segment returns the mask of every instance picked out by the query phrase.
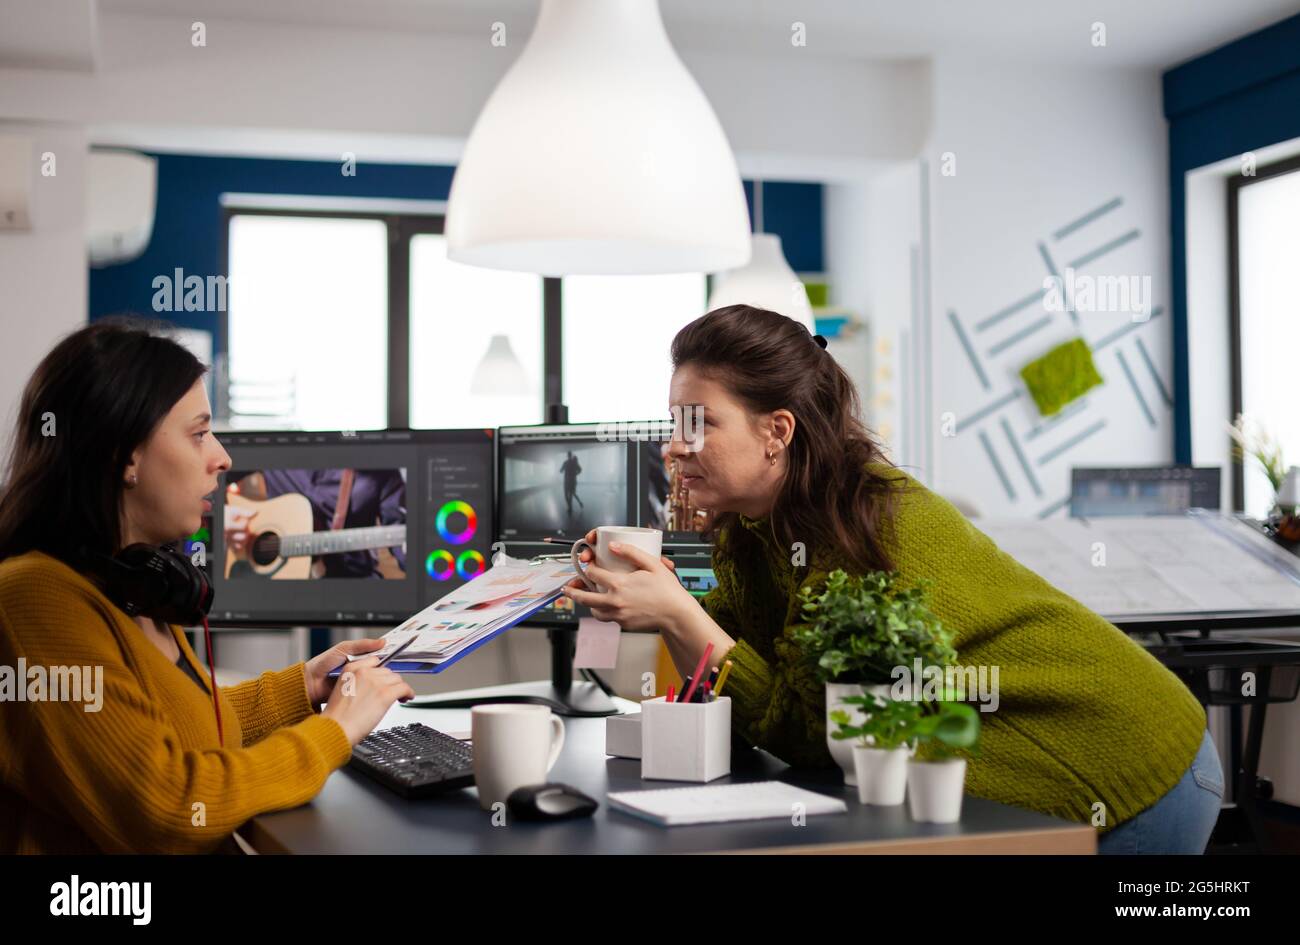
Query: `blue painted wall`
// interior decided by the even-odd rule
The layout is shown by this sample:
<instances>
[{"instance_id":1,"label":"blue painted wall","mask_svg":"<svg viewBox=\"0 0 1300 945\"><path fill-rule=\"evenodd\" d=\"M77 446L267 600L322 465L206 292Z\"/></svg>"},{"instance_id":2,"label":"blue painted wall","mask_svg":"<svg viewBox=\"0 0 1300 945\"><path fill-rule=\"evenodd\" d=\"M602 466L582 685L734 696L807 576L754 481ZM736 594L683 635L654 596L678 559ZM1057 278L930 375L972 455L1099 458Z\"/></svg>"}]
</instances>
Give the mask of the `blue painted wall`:
<instances>
[{"instance_id":1,"label":"blue painted wall","mask_svg":"<svg viewBox=\"0 0 1300 945\"><path fill-rule=\"evenodd\" d=\"M1227 45L1166 72L1163 77L1164 111L1169 123L1171 262L1175 404L1175 456L1178 463L1191 463L1190 388L1186 290L1185 173L1196 168L1300 136L1300 14Z\"/></svg>"},{"instance_id":2,"label":"blue painted wall","mask_svg":"<svg viewBox=\"0 0 1300 945\"><path fill-rule=\"evenodd\" d=\"M353 177L342 176L339 162L327 162L159 155L156 220L151 240L142 256L128 263L89 271L89 319L121 313L152 315L153 280L181 268L186 276L222 275L222 220L220 194L241 193L446 200L454 168L448 166L359 164ZM789 263L798 272L820 272L823 268L823 187L818 183L764 183L765 230L781 235ZM205 330L218 337L217 315L209 312L158 313L184 327ZM745 191L752 208L753 185L746 181Z\"/></svg>"},{"instance_id":3,"label":"blue painted wall","mask_svg":"<svg viewBox=\"0 0 1300 945\"><path fill-rule=\"evenodd\" d=\"M821 183L765 182L763 188L764 231L780 236L787 261L796 273L821 273L824 269L823 235L824 231L823 212L824 187ZM752 225L755 220L754 205L754 183L745 180L744 188Z\"/></svg>"}]
</instances>

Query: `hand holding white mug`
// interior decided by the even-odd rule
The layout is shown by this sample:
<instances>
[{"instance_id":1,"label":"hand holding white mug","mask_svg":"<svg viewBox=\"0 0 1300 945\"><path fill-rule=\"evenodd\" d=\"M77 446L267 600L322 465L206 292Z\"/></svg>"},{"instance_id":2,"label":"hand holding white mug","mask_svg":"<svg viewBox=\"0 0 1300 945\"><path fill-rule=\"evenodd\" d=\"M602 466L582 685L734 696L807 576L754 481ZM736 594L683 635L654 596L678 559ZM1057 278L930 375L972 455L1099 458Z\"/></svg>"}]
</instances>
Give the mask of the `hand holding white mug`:
<instances>
[{"instance_id":1,"label":"hand holding white mug","mask_svg":"<svg viewBox=\"0 0 1300 945\"><path fill-rule=\"evenodd\" d=\"M587 547L575 544L575 567L580 567L585 576L576 578L563 588L563 594L577 603L588 606L597 619L616 622L626 630L653 630L663 628L666 619L687 607L698 606L676 577L673 563L667 557L657 556L625 542L611 539L602 547L599 542L598 530L593 530L583 539ZM609 552L601 561L614 567L601 567L591 547ZM599 590L590 589L593 582Z\"/></svg>"},{"instance_id":2,"label":"hand holding white mug","mask_svg":"<svg viewBox=\"0 0 1300 945\"><path fill-rule=\"evenodd\" d=\"M659 556L660 561L672 571L676 567L669 557L660 555L662 544L662 532L656 529L627 526L600 526L589 531L584 537L573 544L571 553L573 566L580 576L578 585L594 591L603 590L594 581L586 577L586 564L596 562L605 569L627 572L636 570L635 566L613 556L608 547L613 543L621 543L639 547L653 556Z\"/></svg>"}]
</instances>

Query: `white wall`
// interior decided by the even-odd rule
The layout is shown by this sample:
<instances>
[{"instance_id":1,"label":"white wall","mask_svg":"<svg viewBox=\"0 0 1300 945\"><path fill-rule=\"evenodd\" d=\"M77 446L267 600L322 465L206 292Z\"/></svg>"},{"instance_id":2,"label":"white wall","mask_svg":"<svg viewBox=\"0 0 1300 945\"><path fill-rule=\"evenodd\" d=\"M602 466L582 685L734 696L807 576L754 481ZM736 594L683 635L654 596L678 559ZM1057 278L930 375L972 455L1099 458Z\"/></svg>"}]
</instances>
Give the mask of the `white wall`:
<instances>
[{"instance_id":1,"label":"white wall","mask_svg":"<svg viewBox=\"0 0 1300 945\"><path fill-rule=\"evenodd\" d=\"M1172 413L1142 354L1149 356L1166 393L1172 394L1171 324L1167 309L1168 261L1165 135L1157 74L1043 70L978 60L946 59L935 63L926 78L933 91L933 127L920 160L894 162L869 171L864 187L851 180L827 188L827 259L836 301L867 313L873 338L865 399L869 424L884 437L894 461L942 493L965 499L986 515L1036 516L1066 496L1071 464L1138 465L1172 460ZM1040 289L1048 270L1037 245L1041 241L1062 276L1068 262L1136 229L1139 236L1078 269L1079 274L1149 276L1153 303L1165 312L1096 352L1096 365L1106 384L1087 395L1081 409L1044 428L1016 373L1022 365L1076 334L1095 343L1132 321L1129 314L1081 313L1079 325L1060 312L1041 329L991 355L988 350L1049 314L1038 300L980 331L980 322ZM1118 196L1119 205L1057 240L1053 233ZM950 310L961 324L988 382L983 384L951 323ZM1103 420L1096 434L1039 465L1043 457ZM1121 350L1154 422L1148 421L1119 362ZM1021 396L978 418L979 411L1018 390ZM988 454L992 450L1014 494L1011 499ZM955 176L944 174L949 153L955 161Z\"/></svg>"},{"instance_id":2,"label":"white wall","mask_svg":"<svg viewBox=\"0 0 1300 945\"><path fill-rule=\"evenodd\" d=\"M856 384L862 403L864 421L881 442L889 459L928 483L929 472L924 461L930 432L921 421L927 390L933 386L934 365L923 363L918 339L925 331L923 314L927 295L922 207L923 165L918 159L879 167L861 179L830 183L825 190L826 273L831 285L833 307L847 309L866 326L846 341L833 341L829 348Z\"/></svg>"},{"instance_id":3,"label":"white wall","mask_svg":"<svg viewBox=\"0 0 1300 945\"><path fill-rule=\"evenodd\" d=\"M921 309L924 302L920 164L913 160L874 176L869 187L869 215L867 219L867 258L868 306L874 339L872 387L868 423L883 441L891 460L928 483L927 471L921 460L925 447L918 421L928 385L929 367L920 363L916 341L921 325Z\"/></svg>"},{"instance_id":4,"label":"white wall","mask_svg":"<svg viewBox=\"0 0 1300 945\"><path fill-rule=\"evenodd\" d=\"M7 463L10 438L22 389L35 366L58 338L77 327L86 317L88 275L83 236L85 139L81 130L0 122L0 135L16 135L30 140L32 177L31 230L22 232L0 231L0 443L1 461ZM55 176L41 176L42 155L48 152L55 156Z\"/></svg>"},{"instance_id":5,"label":"white wall","mask_svg":"<svg viewBox=\"0 0 1300 945\"><path fill-rule=\"evenodd\" d=\"M927 146L933 249L931 320L935 392L927 422L937 431L933 476L942 491L971 498L985 515L1034 516L1067 497L1070 465L1140 465L1172 461L1172 412L1142 354L1145 349L1166 392L1172 394L1171 321L1168 312L1168 241L1166 133L1156 72L1047 69L948 59L934 66L934 128ZM1042 289L1048 269L1038 245L1042 244L1063 278L1068 263L1135 229L1139 236L1078 269L1078 274L1150 277L1152 302L1166 311L1094 354L1104 385L1086 395L1083 409L1034 434L1041 421L1018 376L1019 368L1057 344L1080 335L1091 345L1132 321L1129 314L1080 313L1077 326L1065 312L1047 313L1039 299L981 331L980 322ZM957 315L985 373L988 385L981 382L951 323L949 311ZM1059 229L1118 197L1122 203L1066 236L1053 236ZM1050 314L1048 325L996 353L990 349ZM1100 431L1045 462L1043 458L1099 422ZM966 419L1017 390L1023 395L979 420ZM1120 364L1121 351L1152 417L1149 422ZM1015 497L1010 497L987 452L992 449ZM945 155L951 154L956 174L945 176ZM1011 438L1025 458L1022 465Z\"/></svg>"},{"instance_id":6,"label":"white wall","mask_svg":"<svg viewBox=\"0 0 1300 945\"><path fill-rule=\"evenodd\" d=\"M828 344L828 350L845 370L855 385L861 401L862 415L869 423L872 419L873 379L873 328L870 317L870 290L868 271L871 255L867 237L867 222L871 216L868 197L869 185L866 179L827 184L823 191L824 273L829 285L831 307L851 316L853 322Z\"/></svg>"},{"instance_id":7,"label":"white wall","mask_svg":"<svg viewBox=\"0 0 1300 945\"><path fill-rule=\"evenodd\" d=\"M493 47L487 27L480 38L417 32L400 33L207 19L206 47L192 46L190 17L101 16L98 70L90 74L44 69L0 69L0 116L77 123L105 129L151 127L253 129L333 135L330 144L345 147L353 135L415 135L426 139L427 160L446 160L465 136L492 89L521 49L530 21L507 22L507 46ZM886 62L808 55L796 50L776 55L685 48L678 50L711 101L736 151L856 163L914 155L924 139L929 117L927 67L920 62ZM220 152L224 142L214 135L210 147ZM364 148L352 147L360 159L366 159Z\"/></svg>"}]
</instances>

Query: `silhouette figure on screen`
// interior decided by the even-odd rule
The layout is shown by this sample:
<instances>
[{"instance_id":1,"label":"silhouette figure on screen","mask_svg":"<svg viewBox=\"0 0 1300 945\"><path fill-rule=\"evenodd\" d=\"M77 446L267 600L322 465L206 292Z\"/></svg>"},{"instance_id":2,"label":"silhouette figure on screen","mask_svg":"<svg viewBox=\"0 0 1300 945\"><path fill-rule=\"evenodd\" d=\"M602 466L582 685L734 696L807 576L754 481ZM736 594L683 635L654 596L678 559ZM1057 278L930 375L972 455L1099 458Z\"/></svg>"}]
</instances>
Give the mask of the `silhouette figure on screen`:
<instances>
[{"instance_id":1,"label":"silhouette figure on screen","mask_svg":"<svg viewBox=\"0 0 1300 945\"><path fill-rule=\"evenodd\" d=\"M576 484L577 476L582 472L582 468L573 453L569 450L567 458L560 468L560 470L564 476L564 492L568 518L573 518L573 501L577 501L580 507L584 507L581 498L576 495Z\"/></svg>"}]
</instances>

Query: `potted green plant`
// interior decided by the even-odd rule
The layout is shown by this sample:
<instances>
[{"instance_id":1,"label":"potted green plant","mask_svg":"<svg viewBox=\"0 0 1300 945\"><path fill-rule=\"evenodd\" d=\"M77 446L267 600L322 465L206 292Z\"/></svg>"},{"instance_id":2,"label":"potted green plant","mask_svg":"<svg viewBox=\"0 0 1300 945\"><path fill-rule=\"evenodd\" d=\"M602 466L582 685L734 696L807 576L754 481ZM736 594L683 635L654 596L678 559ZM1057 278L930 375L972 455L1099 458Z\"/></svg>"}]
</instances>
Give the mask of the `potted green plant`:
<instances>
[{"instance_id":1,"label":"potted green plant","mask_svg":"<svg viewBox=\"0 0 1300 945\"><path fill-rule=\"evenodd\" d=\"M1288 471L1280 444L1261 423L1247 414L1240 413L1227 429L1232 441L1231 451L1234 458L1245 462L1248 458L1253 459L1268 480L1274 496L1274 504L1269 517L1276 519L1292 513L1293 509L1286 507L1289 503L1282 495L1284 484Z\"/></svg>"},{"instance_id":2,"label":"potted green plant","mask_svg":"<svg viewBox=\"0 0 1300 945\"><path fill-rule=\"evenodd\" d=\"M894 806L903 804L907 785L907 773L911 744L915 736L915 727L921 716L921 707L917 702L887 699L868 693L861 695L849 695L842 699L843 704L860 707L864 718L859 725L843 708L831 710L830 717L837 729L830 736L837 741L859 740L851 747L859 801L864 804Z\"/></svg>"},{"instance_id":3,"label":"potted green plant","mask_svg":"<svg viewBox=\"0 0 1300 945\"><path fill-rule=\"evenodd\" d=\"M918 657L924 665L950 665L956 661L950 634L927 606L928 582L905 586L896 571L875 571L854 577L839 569L830 572L824 588L818 592L807 586L801 592L801 606L805 622L793 630L791 635L826 687L826 736L830 753L843 771L847 785L858 784L850 741L833 738L831 712L845 711L854 725L861 725L867 717L860 707L844 701L845 697L869 694L888 699L895 667L912 667Z\"/></svg>"},{"instance_id":4,"label":"potted green plant","mask_svg":"<svg viewBox=\"0 0 1300 945\"><path fill-rule=\"evenodd\" d=\"M978 711L967 703L946 699L919 704L919 714L909 732L918 745L917 757L909 758L907 769L907 794L912 818L918 822L955 823L960 816L966 770L966 759L956 752L976 753L978 746L980 720Z\"/></svg>"}]
</instances>

